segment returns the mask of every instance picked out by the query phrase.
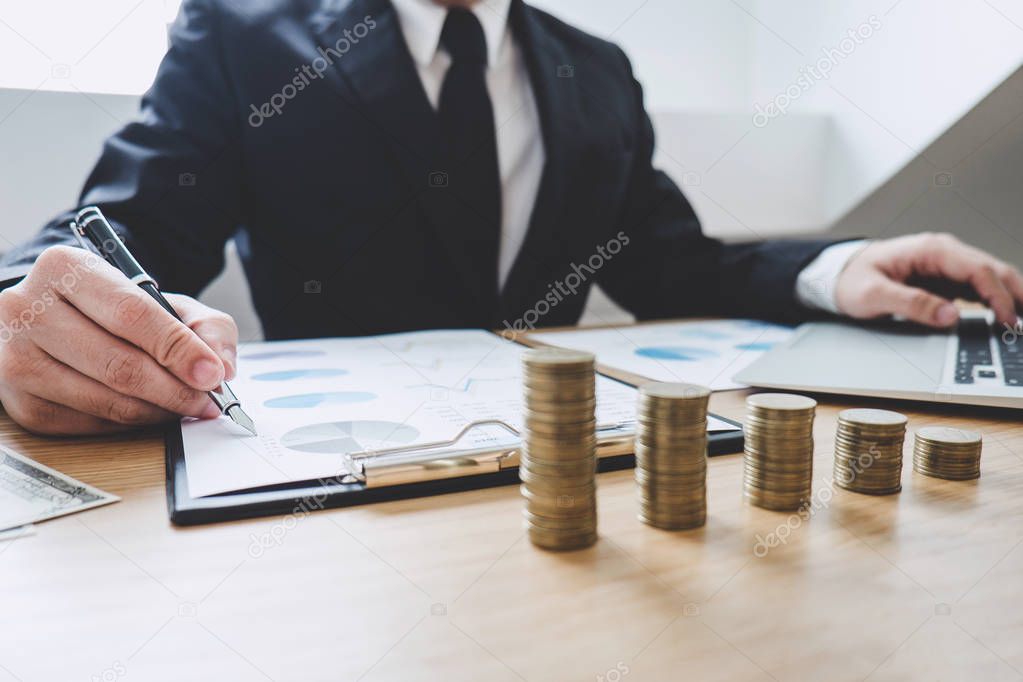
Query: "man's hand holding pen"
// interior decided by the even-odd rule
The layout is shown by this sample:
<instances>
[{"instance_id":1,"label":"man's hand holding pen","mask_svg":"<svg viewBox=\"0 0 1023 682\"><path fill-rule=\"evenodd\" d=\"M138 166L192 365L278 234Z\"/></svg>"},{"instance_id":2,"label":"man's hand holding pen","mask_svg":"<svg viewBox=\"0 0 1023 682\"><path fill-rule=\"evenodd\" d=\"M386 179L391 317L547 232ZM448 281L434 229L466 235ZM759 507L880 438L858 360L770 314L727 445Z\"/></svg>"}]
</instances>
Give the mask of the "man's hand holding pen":
<instances>
[{"instance_id":1,"label":"man's hand holding pen","mask_svg":"<svg viewBox=\"0 0 1023 682\"><path fill-rule=\"evenodd\" d=\"M238 334L233 318L184 295L165 295L183 321L178 321L116 268L86 250L56 245L46 250L23 281L0 293L0 399L9 416L33 432L56 435L112 432L134 426L168 421L182 415L209 419L222 413L207 394L235 375Z\"/></svg>"}]
</instances>

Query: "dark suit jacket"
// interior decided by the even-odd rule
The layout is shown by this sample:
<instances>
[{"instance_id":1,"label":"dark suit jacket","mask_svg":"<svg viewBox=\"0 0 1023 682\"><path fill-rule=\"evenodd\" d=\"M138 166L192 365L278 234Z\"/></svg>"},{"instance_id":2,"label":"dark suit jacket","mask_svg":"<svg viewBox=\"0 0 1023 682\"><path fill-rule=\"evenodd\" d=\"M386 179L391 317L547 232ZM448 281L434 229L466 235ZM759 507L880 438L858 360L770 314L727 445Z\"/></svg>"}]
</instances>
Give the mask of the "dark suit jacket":
<instances>
[{"instance_id":1,"label":"dark suit jacket","mask_svg":"<svg viewBox=\"0 0 1023 682\"><path fill-rule=\"evenodd\" d=\"M691 205L667 176L652 168L653 133L626 55L615 45L586 34L518 0L512 3L510 22L523 49L541 118L547 160L525 243L497 304L484 304L467 283L461 238L450 222L451 201L437 123L388 0L319 3L314 0L187 0L172 31L171 47L142 106L140 118L109 139L81 194L80 205L98 204L165 290L197 295L222 269L224 244L235 237L267 338L370 334L424 328L513 326L576 323L591 285L597 281L613 299L641 318L693 315L721 315L795 319L808 314L794 299L795 276L828 242L799 240L726 245L703 235ZM70 242L66 213L53 221L31 242L5 255L2 278L21 276L46 245Z\"/></svg>"}]
</instances>

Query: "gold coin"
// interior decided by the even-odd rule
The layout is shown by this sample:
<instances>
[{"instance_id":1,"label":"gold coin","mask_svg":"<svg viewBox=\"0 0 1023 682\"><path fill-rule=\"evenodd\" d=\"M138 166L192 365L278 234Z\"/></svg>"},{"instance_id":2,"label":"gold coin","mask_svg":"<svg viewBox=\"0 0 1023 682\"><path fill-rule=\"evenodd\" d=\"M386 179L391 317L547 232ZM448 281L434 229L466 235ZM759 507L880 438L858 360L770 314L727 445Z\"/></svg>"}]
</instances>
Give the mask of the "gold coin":
<instances>
[{"instance_id":1,"label":"gold coin","mask_svg":"<svg viewBox=\"0 0 1023 682\"><path fill-rule=\"evenodd\" d=\"M748 407L768 411L808 411L816 408L817 402L811 398L801 395L781 393L757 393L748 397L746 403Z\"/></svg>"},{"instance_id":2,"label":"gold coin","mask_svg":"<svg viewBox=\"0 0 1023 682\"><path fill-rule=\"evenodd\" d=\"M939 445L959 445L963 446L970 445L978 445L982 444L982 435L977 432L950 427L925 427L917 430L915 435L918 440Z\"/></svg>"},{"instance_id":3,"label":"gold coin","mask_svg":"<svg viewBox=\"0 0 1023 682\"><path fill-rule=\"evenodd\" d=\"M640 386L638 392L641 399L658 401L663 400L672 402L680 400L707 400L711 393L709 388L697 384L670 382L649 382Z\"/></svg>"},{"instance_id":4,"label":"gold coin","mask_svg":"<svg viewBox=\"0 0 1023 682\"><path fill-rule=\"evenodd\" d=\"M567 534L561 533L553 533L533 527L527 526L527 533L532 544L542 549L553 551L571 551L589 547L596 543L598 537L595 530L591 532Z\"/></svg>"},{"instance_id":5,"label":"gold coin","mask_svg":"<svg viewBox=\"0 0 1023 682\"><path fill-rule=\"evenodd\" d=\"M518 470L520 480L536 492L547 492L553 494L584 495L592 491L595 485L595 477L591 474L582 474L578 476L563 476L555 477L538 474L529 468L520 466Z\"/></svg>"},{"instance_id":6,"label":"gold coin","mask_svg":"<svg viewBox=\"0 0 1023 682\"><path fill-rule=\"evenodd\" d=\"M535 527L551 531L577 532L595 530L596 526L596 516L595 512L582 517L543 517L523 509L523 516L529 525Z\"/></svg>"}]
</instances>

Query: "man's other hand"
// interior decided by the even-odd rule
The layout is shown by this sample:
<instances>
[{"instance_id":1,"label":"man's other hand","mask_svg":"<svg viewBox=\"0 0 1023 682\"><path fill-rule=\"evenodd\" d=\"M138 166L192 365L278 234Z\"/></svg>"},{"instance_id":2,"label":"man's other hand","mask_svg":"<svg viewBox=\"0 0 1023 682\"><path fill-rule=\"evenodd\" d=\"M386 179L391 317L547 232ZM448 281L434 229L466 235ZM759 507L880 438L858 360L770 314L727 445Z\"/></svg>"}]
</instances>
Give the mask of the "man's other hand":
<instances>
[{"instance_id":1,"label":"man's other hand","mask_svg":"<svg viewBox=\"0 0 1023 682\"><path fill-rule=\"evenodd\" d=\"M1023 277L1016 268L947 234L922 233L871 242L850 259L837 281L835 295L840 312L855 318L865 319L893 315L933 327L948 327L958 322L958 311L948 296L957 286L964 287L960 294L983 302L994 311L999 323L1017 325L1019 307L1023 304Z\"/></svg>"},{"instance_id":2,"label":"man's other hand","mask_svg":"<svg viewBox=\"0 0 1023 682\"><path fill-rule=\"evenodd\" d=\"M0 292L0 399L7 413L25 428L36 433L60 435L103 433L175 419L181 415L210 419L220 413L206 393L234 375L238 331L231 317L182 295L166 296L185 323L175 320L158 303L101 258L82 249L54 245L42 253L25 279L15 286Z\"/></svg>"}]
</instances>

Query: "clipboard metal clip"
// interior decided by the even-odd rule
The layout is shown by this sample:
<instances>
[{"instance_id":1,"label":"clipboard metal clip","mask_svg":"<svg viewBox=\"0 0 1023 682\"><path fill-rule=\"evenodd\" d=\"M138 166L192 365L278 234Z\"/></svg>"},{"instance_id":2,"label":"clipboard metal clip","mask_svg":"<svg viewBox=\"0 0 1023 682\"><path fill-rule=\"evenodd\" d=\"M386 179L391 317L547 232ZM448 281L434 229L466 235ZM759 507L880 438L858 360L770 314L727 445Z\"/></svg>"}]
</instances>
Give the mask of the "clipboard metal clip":
<instances>
[{"instance_id":1,"label":"clipboard metal clip","mask_svg":"<svg viewBox=\"0 0 1023 682\"><path fill-rule=\"evenodd\" d=\"M347 453L343 458L351 476L361 482L367 482L367 469L386 458L386 465L426 464L436 460L460 459L483 452L494 452L494 447L469 449L463 452L447 453L439 455L434 451L455 446L471 431L481 428L496 426L506 431L514 437L521 437L520 431L501 419L477 420L466 425L451 439L407 446ZM497 460L511 455L518 445L503 454Z\"/></svg>"},{"instance_id":2,"label":"clipboard metal clip","mask_svg":"<svg viewBox=\"0 0 1023 682\"><path fill-rule=\"evenodd\" d=\"M463 427L452 439L384 449L362 451L344 454L343 460L350 476L359 482L368 483L370 471L374 469L380 470L386 467L396 467L403 468L411 466L434 468L445 466L455 469L461 467L481 468L484 462L499 468L501 462L517 454L521 443L522 433L515 427L500 419L487 419L472 422ZM438 453L437 450L455 447L469 432L486 427L498 427L516 438L516 443L490 444L449 452ZM609 424L597 425L597 433L618 430L634 425L634 420Z\"/></svg>"}]
</instances>

